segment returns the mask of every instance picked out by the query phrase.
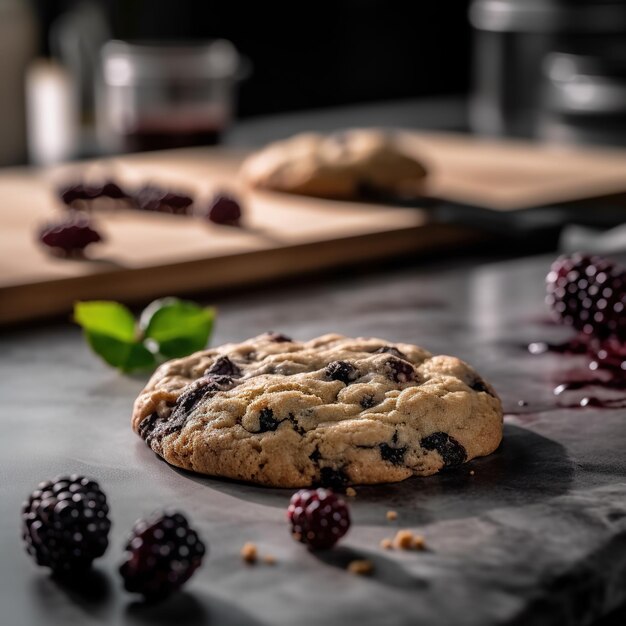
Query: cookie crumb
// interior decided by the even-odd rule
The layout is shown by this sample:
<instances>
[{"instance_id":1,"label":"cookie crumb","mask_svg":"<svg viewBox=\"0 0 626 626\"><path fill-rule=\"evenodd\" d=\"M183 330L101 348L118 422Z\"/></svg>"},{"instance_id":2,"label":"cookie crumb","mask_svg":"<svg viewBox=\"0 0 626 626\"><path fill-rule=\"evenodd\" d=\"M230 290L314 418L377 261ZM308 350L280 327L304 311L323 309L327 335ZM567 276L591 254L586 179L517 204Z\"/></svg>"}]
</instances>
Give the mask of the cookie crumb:
<instances>
[{"instance_id":1,"label":"cookie crumb","mask_svg":"<svg viewBox=\"0 0 626 626\"><path fill-rule=\"evenodd\" d=\"M470 470L469 475L473 476L475 475L475 471L474 470Z\"/></svg>"},{"instance_id":2,"label":"cookie crumb","mask_svg":"<svg viewBox=\"0 0 626 626\"><path fill-rule=\"evenodd\" d=\"M270 554L266 554L268 555L264 555L263 560L264 563L268 565L274 565L276 564L276 560L274 556Z\"/></svg>"},{"instance_id":3,"label":"cookie crumb","mask_svg":"<svg viewBox=\"0 0 626 626\"><path fill-rule=\"evenodd\" d=\"M374 570L374 566L372 562L368 560L355 560L350 562L347 569L350 572L357 575L371 575Z\"/></svg>"},{"instance_id":4,"label":"cookie crumb","mask_svg":"<svg viewBox=\"0 0 626 626\"><path fill-rule=\"evenodd\" d=\"M248 542L243 545L240 552L242 559L246 562L251 564L256 563L258 554L256 544Z\"/></svg>"},{"instance_id":5,"label":"cookie crumb","mask_svg":"<svg viewBox=\"0 0 626 626\"><path fill-rule=\"evenodd\" d=\"M416 550L424 550L425 548L425 541L423 536L421 535L414 535L413 538L413 543L412 548Z\"/></svg>"},{"instance_id":6,"label":"cookie crumb","mask_svg":"<svg viewBox=\"0 0 626 626\"><path fill-rule=\"evenodd\" d=\"M383 538L380 543L380 547L387 550L392 549L393 545L393 544L392 540L388 538Z\"/></svg>"},{"instance_id":7,"label":"cookie crumb","mask_svg":"<svg viewBox=\"0 0 626 626\"><path fill-rule=\"evenodd\" d=\"M357 494L356 490L351 487L348 487L346 490L346 496L351 497L355 497Z\"/></svg>"},{"instance_id":8,"label":"cookie crumb","mask_svg":"<svg viewBox=\"0 0 626 626\"><path fill-rule=\"evenodd\" d=\"M393 544L395 548L404 549L411 549L413 542L413 533L409 530L399 530L394 537Z\"/></svg>"},{"instance_id":9,"label":"cookie crumb","mask_svg":"<svg viewBox=\"0 0 626 626\"><path fill-rule=\"evenodd\" d=\"M387 510L386 516L387 520L392 521L396 520L398 517L398 515L396 511L390 510L388 512Z\"/></svg>"},{"instance_id":10,"label":"cookie crumb","mask_svg":"<svg viewBox=\"0 0 626 626\"><path fill-rule=\"evenodd\" d=\"M404 550L421 550L425 549L425 541L423 536L415 534L410 530L399 530L396 534L393 540L393 547Z\"/></svg>"}]
</instances>

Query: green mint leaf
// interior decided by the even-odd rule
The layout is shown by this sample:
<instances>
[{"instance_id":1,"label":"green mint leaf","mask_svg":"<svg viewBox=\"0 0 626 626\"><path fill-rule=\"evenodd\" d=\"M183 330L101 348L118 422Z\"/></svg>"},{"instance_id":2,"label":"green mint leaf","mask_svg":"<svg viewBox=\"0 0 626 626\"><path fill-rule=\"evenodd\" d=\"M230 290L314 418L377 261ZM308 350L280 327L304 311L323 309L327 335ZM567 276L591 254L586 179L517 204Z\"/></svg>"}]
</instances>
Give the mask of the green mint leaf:
<instances>
[{"instance_id":1,"label":"green mint leaf","mask_svg":"<svg viewBox=\"0 0 626 626\"><path fill-rule=\"evenodd\" d=\"M204 348L212 331L215 315L214 309L202 307L192 302L180 300L176 298L165 298L154 302L145 309L140 318L139 327L143 334L139 336L135 318L126 307L116 302L108 301L76 302L74 310L74 319L83 328L86 339L92 349L106 362L124 372L129 372L154 368L162 358L172 358L184 356Z\"/></svg>"},{"instance_id":2,"label":"green mint leaf","mask_svg":"<svg viewBox=\"0 0 626 626\"><path fill-rule=\"evenodd\" d=\"M212 308L204 308L192 302L180 300L175 298L165 298L151 303L143 312L140 321L140 325L147 340L151 340L158 345L158 351L164 358L171 358L180 357L205 348L213 327L216 311Z\"/></svg>"},{"instance_id":3,"label":"green mint leaf","mask_svg":"<svg viewBox=\"0 0 626 626\"><path fill-rule=\"evenodd\" d=\"M85 331L98 334L129 343L135 341L135 319L131 312L122 304L112 301L91 301L87 302L76 302L74 308L74 319Z\"/></svg>"},{"instance_id":4,"label":"green mint leaf","mask_svg":"<svg viewBox=\"0 0 626 626\"><path fill-rule=\"evenodd\" d=\"M165 359L180 358L191 354L205 348L208 340L208 334L201 335L203 336L184 338L178 338L158 343L158 354Z\"/></svg>"},{"instance_id":5,"label":"green mint leaf","mask_svg":"<svg viewBox=\"0 0 626 626\"><path fill-rule=\"evenodd\" d=\"M148 369L156 367L156 357L141 342L127 342L108 335L86 330L85 335L88 342L92 349L107 363L125 372L129 372Z\"/></svg>"}]
</instances>

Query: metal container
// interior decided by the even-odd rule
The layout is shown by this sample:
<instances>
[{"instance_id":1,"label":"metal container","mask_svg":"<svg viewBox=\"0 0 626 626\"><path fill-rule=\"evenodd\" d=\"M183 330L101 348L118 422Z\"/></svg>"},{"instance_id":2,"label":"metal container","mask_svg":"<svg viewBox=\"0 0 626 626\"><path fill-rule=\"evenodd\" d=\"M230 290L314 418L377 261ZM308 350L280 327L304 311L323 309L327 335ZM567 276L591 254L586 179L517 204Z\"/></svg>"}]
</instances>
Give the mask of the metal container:
<instances>
[{"instance_id":1,"label":"metal container","mask_svg":"<svg viewBox=\"0 0 626 626\"><path fill-rule=\"evenodd\" d=\"M496 135L531 136L537 135L543 104L543 69L546 57L552 52L593 54L599 49L607 51L614 46L621 46L626 34L626 0L474 0L470 7L470 20L475 30L473 91L470 107L470 123L473 130L481 134Z\"/></svg>"},{"instance_id":2,"label":"metal container","mask_svg":"<svg viewBox=\"0 0 626 626\"><path fill-rule=\"evenodd\" d=\"M544 96L544 109L539 120L538 133L541 138L562 143L593 143L622 146L626 144L626 40L622 49L615 48L605 54L591 55L552 53L545 59L544 66L545 87Z\"/></svg>"}]
</instances>

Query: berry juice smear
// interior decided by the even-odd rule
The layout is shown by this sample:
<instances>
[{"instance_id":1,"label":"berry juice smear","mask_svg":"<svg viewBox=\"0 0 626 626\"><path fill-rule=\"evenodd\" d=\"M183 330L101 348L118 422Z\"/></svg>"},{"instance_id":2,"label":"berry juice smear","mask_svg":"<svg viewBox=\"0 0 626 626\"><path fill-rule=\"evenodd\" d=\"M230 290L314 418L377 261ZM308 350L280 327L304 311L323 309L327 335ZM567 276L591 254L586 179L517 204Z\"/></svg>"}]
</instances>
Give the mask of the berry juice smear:
<instances>
[{"instance_id":1,"label":"berry juice smear","mask_svg":"<svg viewBox=\"0 0 626 626\"><path fill-rule=\"evenodd\" d=\"M173 149L186 147L209 146L219 144L226 121L215 115L210 116L194 114L180 115L145 115L132 127L127 129L124 135L125 149L132 152Z\"/></svg>"},{"instance_id":2,"label":"berry juice smear","mask_svg":"<svg viewBox=\"0 0 626 626\"><path fill-rule=\"evenodd\" d=\"M554 395L563 399L550 409L595 407L593 408L626 408L626 396L616 397L607 396L587 395L577 401L570 401L564 400L567 392L584 390L590 388L612 391L626 392L626 344L617 340L607 340L602 342L580 335L563 342L555 343L541 341L528 344L527 349L531 354L538 355L549 353L565 355L589 355L592 359L589 363L587 369L570 370L568 378L554 387ZM596 371L596 375L590 374Z\"/></svg>"},{"instance_id":3,"label":"berry juice smear","mask_svg":"<svg viewBox=\"0 0 626 626\"><path fill-rule=\"evenodd\" d=\"M561 355L565 358L579 355L587 357L587 368L569 371L564 380L554 387L553 394L560 399L557 404L547 408L518 411L517 415L548 410L588 407L603 408L626 408L626 352L626 269L611 259L580 253L560 257L553 262L546 277L546 302L553 320L576 330L578 334L564 342L556 343L538 341L528 344L526 348L531 354L538 355L553 353ZM571 394L589 388L599 395L588 395L577 399ZM523 407L528 405L520 401L517 406Z\"/></svg>"}]
</instances>

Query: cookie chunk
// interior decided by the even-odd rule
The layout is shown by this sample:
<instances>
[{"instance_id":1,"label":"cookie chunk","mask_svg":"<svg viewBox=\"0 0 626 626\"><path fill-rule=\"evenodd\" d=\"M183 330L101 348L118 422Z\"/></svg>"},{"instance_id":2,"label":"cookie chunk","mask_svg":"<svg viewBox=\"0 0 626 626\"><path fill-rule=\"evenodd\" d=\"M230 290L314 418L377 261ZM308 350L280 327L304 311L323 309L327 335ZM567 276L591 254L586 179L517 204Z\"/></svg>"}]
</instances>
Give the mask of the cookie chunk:
<instances>
[{"instance_id":1,"label":"cookie chunk","mask_svg":"<svg viewBox=\"0 0 626 626\"><path fill-rule=\"evenodd\" d=\"M397 137L393 135L374 130L349 130L327 136L311 133L297 135L289 139L271 144L245 161L242 167L242 176L253 187L320 197L342 199L352 199L397 196L416 196L422 193L426 170L423 164L403 150Z\"/></svg>"},{"instance_id":2,"label":"cookie chunk","mask_svg":"<svg viewBox=\"0 0 626 626\"><path fill-rule=\"evenodd\" d=\"M502 406L495 392L471 367L453 356L433 356L422 348L408 344L392 344L376 338L351 338L330 334L305 342L293 341L283 335L268 333L238 344L228 344L168 362L159 367L135 402L131 426L157 454L173 465L196 472L278 487L300 487L319 485L334 487L399 481L414 475L427 476L495 451L502 438Z\"/></svg>"}]
</instances>

